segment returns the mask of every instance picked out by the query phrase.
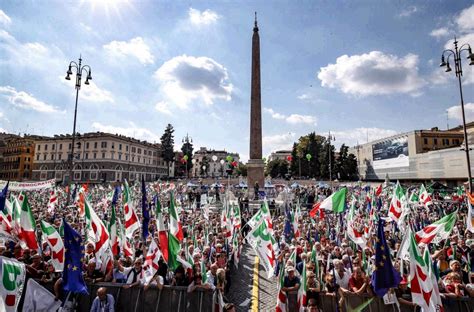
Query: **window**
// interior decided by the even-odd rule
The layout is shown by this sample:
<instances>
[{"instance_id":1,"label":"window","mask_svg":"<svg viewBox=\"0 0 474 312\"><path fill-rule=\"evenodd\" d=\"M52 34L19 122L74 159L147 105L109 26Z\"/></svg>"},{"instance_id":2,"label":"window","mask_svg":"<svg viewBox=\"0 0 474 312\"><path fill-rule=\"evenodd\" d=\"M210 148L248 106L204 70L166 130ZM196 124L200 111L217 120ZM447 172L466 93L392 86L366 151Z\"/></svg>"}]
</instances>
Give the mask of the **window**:
<instances>
[{"instance_id":1,"label":"window","mask_svg":"<svg viewBox=\"0 0 474 312\"><path fill-rule=\"evenodd\" d=\"M97 149L98 145L98 143L96 142L94 142L94 149Z\"/></svg>"},{"instance_id":2,"label":"window","mask_svg":"<svg viewBox=\"0 0 474 312\"><path fill-rule=\"evenodd\" d=\"M107 142L101 142L101 148L107 148Z\"/></svg>"},{"instance_id":3,"label":"window","mask_svg":"<svg viewBox=\"0 0 474 312\"><path fill-rule=\"evenodd\" d=\"M68 145L68 149L71 150L72 144L70 142Z\"/></svg>"},{"instance_id":4,"label":"window","mask_svg":"<svg viewBox=\"0 0 474 312\"><path fill-rule=\"evenodd\" d=\"M114 143L112 141L112 145L111 148L114 149Z\"/></svg>"},{"instance_id":5,"label":"window","mask_svg":"<svg viewBox=\"0 0 474 312\"><path fill-rule=\"evenodd\" d=\"M39 156L41 155L37 154L36 160L38 161L39 160ZM328 153L329 153L329 152L328 151Z\"/></svg>"},{"instance_id":6,"label":"window","mask_svg":"<svg viewBox=\"0 0 474 312\"><path fill-rule=\"evenodd\" d=\"M132 160L133 163L135 161L135 157L133 155Z\"/></svg>"},{"instance_id":7,"label":"window","mask_svg":"<svg viewBox=\"0 0 474 312\"><path fill-rule=\"evenodd\" d=\"M129 159L129 156L127 154L126 156L126 161L130 160Z\"/></svg>"},{"instance_id":8,"label":"window","mask_svg":"<svg viewBox=\"0 0 474 312\"><path fill-rule=\"evenodd\" d=\"M45 144L45 149L43 150L47 151L48 150L48 146L49 145Z\"/></svg>"},{"instance_id":9,"label":"window","mask_svg":"<svg viewBox=\"0 0 474 312\"><path fill-rule=\"evenodd\" d=\"M55 150L55 144L52 144L52 150Z\"/></svg>"},{"instance_id":10,"label":"window","mask_svg":"<svg viewBox=\"0 0 474 312\"><path fill-rule=\"evenodd\" d=\"M96 159L97 157L97 153L94 153L94 157L92 158Z\"/></svg>"},{"instance_id":11,"label":"window","mask_svg":"<svg viewBox=\"0 0 474 312\"><path fill-rule=\"evenodd\" d=\"M41 149L41 145L38 145L38 146L37 150L40 151Z\"/></svg>"},{"instance_id":12,"label":"window","mask_svg":"<svg viewBox=\"0 0 474 312\"><path fill-rule=\"evenodd\" d=\"M62 144L59 144L59 150L62 150Z\"/></svg>"},{"instance_id":13,"label":"window","mask_svg":"<svg viewBox=\"0 0 474 312\"><path fill-rule=\"evenodd\" d=\"M89 149L89 142L86 143L86 148Z\"/></svg>"},{"instance_id":14,"label":"window","mask_svg":"<svg viewBox=\"0 0 474 312\"><path fill-rule=\"evenodd\" d=\"M141 154L142 151L141 148L138 148L138 154Z\"/></svg>"},{"instance_id":15,"label":"window","mask_svg":"<svg viewBox=\"0 0 474 312\"><path fill-rule=\"evenodd\" d=\"M62 154L60 154L62 153L58 154L58 160L61 160L62 158Z\"/></svg>"},{"instance_id":16,"label":"window","mask_svg":"<svg viewBox=\"0 0 474 312\"><path fill-rule=\"evenodd\" d=\"M425 145L428 144L428 139L426 138L424 138L424 143Z\"/></svg>"},{"instance_id":17,"label":"window","mask_svg":"<svg viewBox=\"0 0 474 312\"><path fill-rule=\"evenodd\" d=\"M433 139L434 145L437 145L437 138L435 138Z\"/></svg>"},{"instance_id":18,"label":"window","mask_svg":"<svg viewBox=\"0 0 474 312\"><path fill-rule=\"evenodd\" d=\"M28 148L27 147L26 153L30 153L30 149Z\"/></svg>"},{"instance_id":19,"label":"window","mask_svg":"<svg viewBox=\"0 0 474 312\"><path fill-rule=\"evenodd\" d=\"M126 149L127 153L129 150L129 146L127 144Z\"/></svg>"},{"instance_id":20,"label":"window","mask_svg":"<svg viewBox=\"0 0 474 312\"><path fill-rule=\"evenodd\" d=\"M119 144L119 150L122 150L122 144Z\"/></svg>"},{"instance_id":21,"label":"window","mask_svg":"<svg viewBox=\"0 0 474 312\"><path fill-rule=\"evenodd\" d=\"M51 154L51 160L54 160L54 154Z\"/></svg>"},{"instance_id":22,"label":"window","mask_svg":"<svg viewBox=\"0 0 474 312\"><path fill-rule=\"evenodd\" d=\"M103 151L102 156L102 158L105 159L105 153Z\"/></svg>"},{"instance_id":23,"label":"window","mask_svg":"<svg viewBox=\"0 0 474 312\"><path fill-rule=\"evenodd\" d=\"M456 145L459 145L459 139L454 139L453 143Z\"/></svg>"},{"instance_id":24,"label":"window","mask_svg":"<svg viewBox=\"0 0 474 312\"><path fill-rule=\"evenodd\" d=\"M43 159L45 162L47 155L45 155L47 154L43 155L44 156Z\"/></svg>"},{"instance_id":25,"label":"window","mask_svg":"<svg viewBox=\"0 0 474 312\"><path fill-rule=\"evenodd\" d=\"M120 159L121 161L122 156L120 153L118 156L119 161Z\"/></svg>"},{"instance_id":26,"label":"window","mask_svg":"<svg viewBox=\"0 0 474 312\"><path fill-rule=\"evenodd\" d=\"M88 153L85 153L85 159L88 159ZM328 153L329 153L329 152L328 151Z\"/></svg>"},{"instance_id":27,"label":"window","mask_svg":"<svg viewBox=\"0 0 474 312\"><path fill-rule=\"evenodd\" d=\"M136 148L134 147L132 147L132 153L135 153L136 152Z\"/></svg>"}]
</instances>

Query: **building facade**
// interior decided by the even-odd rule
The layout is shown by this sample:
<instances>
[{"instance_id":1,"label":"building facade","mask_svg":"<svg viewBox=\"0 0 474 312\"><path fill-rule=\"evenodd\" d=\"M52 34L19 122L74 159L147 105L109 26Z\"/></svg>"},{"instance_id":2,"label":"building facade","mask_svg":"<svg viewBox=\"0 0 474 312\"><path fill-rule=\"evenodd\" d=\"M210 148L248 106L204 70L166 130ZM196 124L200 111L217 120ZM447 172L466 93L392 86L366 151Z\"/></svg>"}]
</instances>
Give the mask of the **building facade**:
<instances>
[{"instance_id":1,"label":"building facade","mask_svg":"<svg viewBox=\"0 0 474 312\"><path fill-rule=\"evenodd\" d=\"M436 180L452 185L456 185L467 180L467 165L465 157L465 151L461 149L463 142L463 133L459 129L441 130L434 128L430 130L417 130L374 141L369 143L350 148L349 152L357 156L359 175L362 180L385 180L387 176L392 180L417 181L427 181Z\"/></svg>"},{"instance_id":2,"label":"building facade","mask_svg":"<svg viewBox=\"0 0 474 312\"><path fill-rule=\"evenodd\" d=\"M28 181L32 179L32 173L34 156L35 146L35 141L41 137L24 135L23 137L13 135L4 137L2 147L2 159L0 163L0 179L4 180L19 181Z\"/></svg>"},{"instance_id":3,"label":"building facade","mask_svg":"<svg viewBox=\"0 0 474 312\"><path fill-rule=\"evenodd\" d=\"M189 175L193 177L227 177L228 175L227 171L228 165L227 157L229 156L232 157L232 161L236 161L238 163L240 160L238 153L231 153L224 150L209 150L205 147L201 147L199 150L194 153L193 158L193 166L191 170L189 170L190 174ZM215 160L214 162L213 157Z\"/></svg>"},{"instance_id":4,"label":"building facade","mask_svg":"<svg viewBox=\"0 0 474 312\"><path fill-rule=\"evenodd\" d=\"M278 151L272 152L268 158L268 162L270 162L274 160L283 160L288 161L288 156L291 156L292 152L291 150L282 150Z\"/></svg>"},{"instance_id":5,"label":"building facade","mask_svg":"<svg viewBox=\"0 0 474 312\"><path fill-rule=\"evenodd\" d=\"M81 134L76 135L72 171L72 181L108 182L119 181L125 179L133 181L144 177L146 181L152 181L169 175L166 163L162 160L160 145L138 140L121 135L98 132ZM56 135L51 138L44 138L36 142L33 173L33 180L45 180L54 178L59 181L69 181L71 170L69 158L71 154L72 146L72 135Z\"/></svg>"}]
</instances>

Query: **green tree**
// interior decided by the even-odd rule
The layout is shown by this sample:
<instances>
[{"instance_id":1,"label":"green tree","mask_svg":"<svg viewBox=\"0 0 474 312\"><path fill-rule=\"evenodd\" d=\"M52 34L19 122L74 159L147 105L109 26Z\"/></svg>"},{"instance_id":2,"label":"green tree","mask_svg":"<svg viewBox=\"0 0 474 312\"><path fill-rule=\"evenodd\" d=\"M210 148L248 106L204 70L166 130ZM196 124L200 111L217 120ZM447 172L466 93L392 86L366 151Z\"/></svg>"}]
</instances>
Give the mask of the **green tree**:
<instances>
[{"instance_id":1,"label":"green tree","mask_svg":"<svg viewBox=\"0 0 474 312\"><path fill-rule=\"evenodd\" d=\"M183 159L185 155L186 156L188 157L187 161L180 162L181 172L184 172L185 177L186 175L186 168L190 173L193 166L192 162L193 148L192 139L191 141L187 135L183 141L183 144L181 148L181 150L183 153ZM186 163L187 163L187 167L186 167Z\"/></svg>"},{"instance_id":2,"label":"green tree","mask_svg":"<svg viewBox=\"0 0 474 312\"><path fill-rule=\"evenodd\" d=\"M236 170L237 174L237 175L246 176L247 176L247 166L241 162L240 161Z\"/></svg>"},{"instance_id":3,"label":"green tree","mask_svg":"<svg viewBox=\"0 0 474 312\"><path fill-rule=\"evenodd\" d=\"M199 164L200 166L200 175L202 176L206 176L208 175L209 165L209 158L206 156L205 155L202 159L201 163ZM204 168L205 166L205 170Z\"/></svg>"},{"instance_id":4,"label":"green tree","mask_svg":"<svg viewBox=\"0 0 474 312\"><path fill-rule=\"evenodd\" d=\"M330 172L329 168L331 167L331 171L332 179L336 179L335 164L335 152L334 154L335 149L333 145L329 145L329 141L325 139L324 141L325 141L322 146L321 153L319 153L320 169L320 178L323 179L329 179L330 177Z\"/></svg>"},{"instance_id":5,"label":"green tree","mask_svg":"<svg viewBox=\"0 0 474 312\"><path fill-rule=\"evenodd\" d=\"M161 153L163 158L166 163L167 161L168 171L168 175L169 173L170 165L173 160L175 155L174 152L174 130L172 125L168 124L165 130L163 135L161 137Z\"/></svg>"},{"instance_id":6,"label":"green tree","mask_svg":"<svg viewBox=\"0 0 474 312\"><path fill-rule=\"evenodd\" d=\"M295 142L293 145L292 152L291 154L292 160L290 164L290 174L295 177L299 175L299 169L298 162L299 164L298 149L298 144Z\"/></svg>"},{"instance_id":7,"label":"green tree","mask_svg":"<svg viewBox=\"0 0 474 312\"><path fill-rule=\"evenodd\" d=\"M272 178L285 177L285 176L288 172L288 162L285 160L276 159L267 163L266 168L266 175L270 175Z\"/></svg>"}]
</instances>

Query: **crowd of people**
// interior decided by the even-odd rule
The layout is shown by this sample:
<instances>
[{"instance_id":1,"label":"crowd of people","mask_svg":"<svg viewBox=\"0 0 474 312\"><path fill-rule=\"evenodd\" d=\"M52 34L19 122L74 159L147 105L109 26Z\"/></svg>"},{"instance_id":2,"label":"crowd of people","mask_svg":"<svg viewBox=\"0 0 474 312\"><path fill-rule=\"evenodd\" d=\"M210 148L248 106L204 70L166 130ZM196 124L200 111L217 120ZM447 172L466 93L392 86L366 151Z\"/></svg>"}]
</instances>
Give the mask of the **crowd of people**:
<instances>
[{"instance_id":1,"label":"crowd of people","mask_svg":"<svg viewBox=\"0 0 474 312\"><path fill-rule=\"evenodd\" d=\"M200 290L215 293L214 300L222 311L234 311L234 305L226 300L232 281L230 272L238 263L241 245L246 242L245 236L251 229L250 223L255 211L250 211L246 203L248 197L245 190L229 187L204 190L166 183L147 183L146 188L146 206L151 215L146 239L142 234L143 230L137 230L128 241L131 250L124 250L122 243L110 267L105 267L96 253L95 242L87 240L85 219L80 213L79 192L83 193L106 226L111 220L111 205L116 185L78 185L69 189L58 186L54 192L56 204L51 208L51 190L25 191L37 228L38 249L27 249L21 242L3 234L0 244L0 255L16 259L26 264L27 277L36 279L44 284L54 284L55 296L63 301L67 294L63 293L61 274L53 265L51 257L53 251L43 240L39 220L46 221L60 229L63 218L79 233L85 237L85 249L83 261L83 278L86 283L110 282L120 284L125 288L143 286L145 291L162 288L166 285L187 287L188 294ZM321 309L320 294L335 296L341 306L348 294L375 296L370 276L376 268L375 257L376 225L371 220L373 214L386 218L393 188L387 185L378 199L378 209L374 203L374 188L356 184L347 187L346 207L351 207L351 222L366 238L366 244L362 247L351 240L347 233L349 208L342 213L320 213L310 217L309 212L315 203L321 202L334 191L329 188L319 188L313 185L281 188L270 201L273 209L271 214L272 234L276 242L274 280L283 272L284 280L281 290L290 293L299 290L303 283L302 278L306 277L306 309L311 312ZM448 238L428 245L443 303L449 305L449 300L474 295L473 273L474 238L466 225L468 207L466 198L462 195L446 199L438 195L429 206L410 201L411 213L407 223L415 232L457 210L457 222ZM171 194L175 196L183 232L179 253L180 264L172 270L162 256L156 272L152 277L146 275L148 250L153 241L160 247L159 225L155 213L158 204L164 208L163 223L168 225ZM410 297L410 260L398 257L399 249L406 233L393 222L386 219L385 237L390 250L391 261L402 277L398 287L391 290L401 305L416 306ZM116 300L104 287L99 289L92 307L92 311L112 311ZM140 182L130 186L135 213L142 219L142 192ZM232 221L227 220L221 209L231 202L239 208L239 213L232 216ZM122 221L125 217L124 204L119 196L116 202L116 218ZM11 191L8 198L10 207L20 192Z\"/></svg>"}]
</instances>

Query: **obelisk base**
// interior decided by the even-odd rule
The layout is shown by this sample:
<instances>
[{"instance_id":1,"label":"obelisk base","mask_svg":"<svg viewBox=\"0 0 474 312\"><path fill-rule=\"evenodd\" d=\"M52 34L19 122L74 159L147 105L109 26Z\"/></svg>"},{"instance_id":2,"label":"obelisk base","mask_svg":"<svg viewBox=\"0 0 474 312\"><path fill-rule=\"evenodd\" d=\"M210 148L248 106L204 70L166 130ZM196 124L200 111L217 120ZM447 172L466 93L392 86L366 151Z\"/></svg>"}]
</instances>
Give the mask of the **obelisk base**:
<instances>
[{"instance_id":1,"label":"obelisk base","mask_svg":"<svg viewBox=\"0 0 474 312\"><path fill-rule=\"evenodd\" d=\"M255 197L254 189L256 181L258 183L260 191L264 189L264 161L261 159L250 159L247 164L247 176L248 186L249 200L253 200Z\"/></svg>"}]
</instances>

